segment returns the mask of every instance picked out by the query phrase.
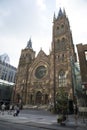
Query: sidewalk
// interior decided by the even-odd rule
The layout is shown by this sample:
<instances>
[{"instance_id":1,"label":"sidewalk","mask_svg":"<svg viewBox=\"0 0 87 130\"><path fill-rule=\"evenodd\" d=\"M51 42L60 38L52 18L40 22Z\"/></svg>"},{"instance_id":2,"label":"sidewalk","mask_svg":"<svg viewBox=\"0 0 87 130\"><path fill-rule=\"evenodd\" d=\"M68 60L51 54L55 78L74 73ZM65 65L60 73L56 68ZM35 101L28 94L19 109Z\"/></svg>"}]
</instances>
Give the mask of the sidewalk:
<instances>
[{"instance_id":1,"label":"sidewalk","mask_svg":"<svg viewBox=\"0 0 87 130\"><path fill-rule=\"evenodd\" d=\"M13 115L9 115L7 111L6 110L3 116L0 112L0 120L5 121L7 121L13 123L23 123L21 124L26 123L28 125L42 126L48 128L48 126L51 130L52 128L56 130L56 128L57 130L59 126L63 127L61 125L57 123L57 119L58 115L47 115L49 116L40 115L36 116L38 115L29 114L25 114L21 112L20 112L19 116L15 117ZM80 118L76 121L73 115L69 115L67 121L66 119L65 124L67 125L63 126L65 128L77 128L77 127L81 129L81 128L84 129L82 128L86 129L87 127L87 120L86 118L84 123L82 118Z\"/></svg>"},{"instance_id":2,"label":"sidewalk","mask_svg":"<svg viewBox=\"0 0 87 130\"><path fill-rule=\"evenodd\" d=\"M82 127L87 127L87 118L83 120L83 119L84 118L80 117L76 120L74 117L74 115L69 115L68 118L67 124L70 125L76 126L79 127L77 126Z\"/></svg>"}]
</instances>

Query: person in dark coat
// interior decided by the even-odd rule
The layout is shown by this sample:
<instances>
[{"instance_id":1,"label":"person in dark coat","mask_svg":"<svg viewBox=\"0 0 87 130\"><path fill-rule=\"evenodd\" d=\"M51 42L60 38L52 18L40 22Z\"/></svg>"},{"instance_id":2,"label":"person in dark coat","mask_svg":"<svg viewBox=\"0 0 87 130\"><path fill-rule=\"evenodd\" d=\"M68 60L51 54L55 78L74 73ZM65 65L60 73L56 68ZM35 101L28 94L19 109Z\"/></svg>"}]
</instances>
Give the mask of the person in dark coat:
<instances>
[{"instance_id":1,"label":"person in dark coat","mask_svg":"<svg viewBox=\"0 0 87 130\"><path fill-rule=\"evenodd\" d=\"M78 115L78 108L77 103L75 106L74 104L74 110L75 118L77 121Z\"/></svg>"},{"instance_id":2,"label":"person in dark coat","mask_svg":"<svg viewBox=\"0 0 87 130\"><path fill-rule=\"evenodd\" d=\"M15 105L14 108L14 112L13 116L18 116L20 111L20 110L18 105Z\"/></svg>"}]
</instances>

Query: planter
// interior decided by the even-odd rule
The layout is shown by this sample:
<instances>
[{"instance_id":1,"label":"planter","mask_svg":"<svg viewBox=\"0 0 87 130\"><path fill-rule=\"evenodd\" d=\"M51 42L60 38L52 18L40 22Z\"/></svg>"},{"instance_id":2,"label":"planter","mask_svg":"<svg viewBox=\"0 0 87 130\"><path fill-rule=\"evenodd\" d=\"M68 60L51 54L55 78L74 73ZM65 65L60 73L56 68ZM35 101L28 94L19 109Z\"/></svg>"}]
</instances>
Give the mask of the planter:
<instances>
[{"instance_id":1,"label":"planter","mask_svg":"<svg viewBox=\"0 0 87 130\"><path fill-rule=\"evenodd\" d=\"M57 119L57 122L60 123L63 121L63 115L59 115Z\"/></svg>"},{"instance_id":2,"label":"planter","mask_svg":"<svg viewBox=\"0 0 87 130\"><path fill-rule=\"evenodd\" d=\"M60 119L59 117L57 120L58 123L61 123L62 121L61 117Z\"/></svg>"},{"instance_id":3,"label":"planter","mask_svg":"<svg viewBox=\"0 0 87 130\"><path fill-rule=\"evenodd\" d=\"M59 115L57 119L57 123L59 123L64 126L65 124L64 120L65 121L66 120L66 116L64 115Z\"/></svg>"}]
</instances>

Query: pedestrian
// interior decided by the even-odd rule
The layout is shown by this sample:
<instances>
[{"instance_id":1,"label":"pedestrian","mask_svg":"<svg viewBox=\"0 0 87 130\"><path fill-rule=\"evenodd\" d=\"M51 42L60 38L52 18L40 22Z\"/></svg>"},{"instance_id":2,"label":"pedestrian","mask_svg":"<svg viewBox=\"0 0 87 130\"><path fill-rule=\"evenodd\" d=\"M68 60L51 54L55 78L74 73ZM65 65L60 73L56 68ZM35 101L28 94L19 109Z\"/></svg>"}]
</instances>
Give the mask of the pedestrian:
<instances>
[{"instance_id":1,"label":"pedestrian","mask_svg":"<svg viewBox=\"0 0 87 130\"><path fill-rule=\"evenodd\" d=\"M8 114L12 114L13 105L11 104L10 103L9 110Z\"/></svg>"},{"instance_id":2,"label":"pedestrian","mask_svg":"<svg viewBox=\"0 0 87 130\"><path fill-rule=\"evenodd\" d=\"M2 115L4 115L5 107L6 107L4 102L1 106Z\"/></svg>"},{"instance_id":3,"label":"pedestrian","mask_svg":"<svg viewBox=\"0 0 87 130\"><path fill-rule=\"evenodd\" d=\"M75 121L76 125L77 125L78 113L78 108L77 104L74 105L74 109Z\"/></svg>"},{"instance_id":4,"label":"pedestrian","mask_svg":"<svg viewBox=\"0 0 87 130\"><path fill-rule=\"evenodd\" d=\"M16 105L14 107L14 112L13 116L18 116L18 115L20 111L19 107L20 106Z\"/></svg>"},{"instance_id":5,"label":"pedestrian","mask_svg":"<svg viewBox=\"0 0 87 130\"><path fill-rule=\"evenodd\" d=\"M74 110L75 118L76 120L78 117L78 108L76 103Z\"/></svg>"}]
</instances>

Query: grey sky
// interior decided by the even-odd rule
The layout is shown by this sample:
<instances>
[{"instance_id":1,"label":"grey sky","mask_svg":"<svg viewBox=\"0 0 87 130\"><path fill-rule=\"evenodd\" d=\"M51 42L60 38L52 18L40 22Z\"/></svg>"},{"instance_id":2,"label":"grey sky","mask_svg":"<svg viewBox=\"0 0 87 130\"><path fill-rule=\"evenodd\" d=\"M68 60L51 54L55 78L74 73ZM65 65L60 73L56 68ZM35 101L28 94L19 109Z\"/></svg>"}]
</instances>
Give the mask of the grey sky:
<instances>
[{"instance_id":1,"label":"grey sky","mask_svg":"<svg viewBox=\"0 0 87 130\"><path fill-rule=\"evenodd\" d=\"M81 43L86 44L87 42L87 18L87 0L0 0L0 55L4 53L7 53L10 58L10 64L16 67L18 66L21 50L25 48L30 37L31 37L33 49L36 51L36 55L38 53L41 47L48 55L50 47L51 46L52 36L52 22L54 13L54 11L57 16L60 6L63 10L63 6L65 8L67 16L68 16L70 22L70 26L72 31L73 41L75 45L79 43Z\"/></svg>"}]
</instances>

